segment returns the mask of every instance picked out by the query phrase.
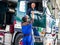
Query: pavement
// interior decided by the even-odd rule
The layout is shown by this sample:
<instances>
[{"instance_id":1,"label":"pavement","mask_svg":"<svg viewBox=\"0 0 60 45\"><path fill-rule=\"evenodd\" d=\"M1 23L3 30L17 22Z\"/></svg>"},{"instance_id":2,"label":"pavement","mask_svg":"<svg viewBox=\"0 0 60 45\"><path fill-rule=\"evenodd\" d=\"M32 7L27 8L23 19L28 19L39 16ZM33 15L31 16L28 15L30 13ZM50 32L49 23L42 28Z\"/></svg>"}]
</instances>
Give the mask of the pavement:
<instances>
[{"instance_id":1,"label":"pavement","mask_svg":"<svg viewBox=\"0 0 60 45\"><path fill-rule=\"evenodd\" d=\"M60 45L60 40L56 41L58 42L57 45Z\"/></svg>"},{"instance_id":2,"label":"pavement","mask_svg":"<svg viewBox=\"0 0 60 45\"><path fill-rule=\"evenodd\" d=\"M59 45L60 45L60 43L56 44Z\"/></svg>"},{"instance_id":3,"label":"pavement","mask_svg":"<svg viewBox=\"0 0 60 45\"><path fill-rule=\"evenodd\" d=\"M37 43L34 45L44 45L41 43ZM57 45L60 45L60 40L58 40L57 43ZM2 45L1 43L0 45Z\"/></svg>"}]
</instances>

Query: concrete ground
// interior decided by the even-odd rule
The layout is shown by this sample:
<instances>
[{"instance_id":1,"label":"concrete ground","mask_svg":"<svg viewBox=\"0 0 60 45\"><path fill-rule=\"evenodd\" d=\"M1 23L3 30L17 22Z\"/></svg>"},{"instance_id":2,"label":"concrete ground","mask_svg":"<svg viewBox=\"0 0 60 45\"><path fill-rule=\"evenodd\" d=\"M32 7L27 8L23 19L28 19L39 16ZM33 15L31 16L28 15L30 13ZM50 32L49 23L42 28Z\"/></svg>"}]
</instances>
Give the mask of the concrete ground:
<instances>
[{"instance_id":1,"label":"concrete ground","mask_svg":"<svg viewBox=\"0 0 60 45\"><path fill-rule=\"evenodd\" d=\"M60 45L60 41L59 39L57 45Z\"/></svg>"},{"instance_id":2,"label":"concrete ground","mask_svg":"<svg viewBox=\"0 0 60 45\"><path fill-rule=\"evenodd\" d=\"M60 45L60 41L59 39L57 45ZM0 45L2 45L1 43ZM37 45L36 43L35 45Z\"/></svg>"},{"instance_id":3,"label":"concrete ground","mask_svg":"<svg viewBox=\"0 0 60 45\"><path fill-rule=\"evenodd\" d=\"M60 43L56 44L59 45L60 45Z\"/></svg>"}]
</instances>

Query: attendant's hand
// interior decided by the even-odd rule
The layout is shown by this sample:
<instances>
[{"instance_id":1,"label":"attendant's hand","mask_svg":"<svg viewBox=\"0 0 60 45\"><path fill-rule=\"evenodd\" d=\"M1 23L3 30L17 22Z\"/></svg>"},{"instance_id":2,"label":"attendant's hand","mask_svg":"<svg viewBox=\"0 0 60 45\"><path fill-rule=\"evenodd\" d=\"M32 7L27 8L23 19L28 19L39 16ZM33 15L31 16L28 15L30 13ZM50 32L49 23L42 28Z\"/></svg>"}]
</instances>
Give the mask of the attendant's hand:
<instances>
[{"instance_id":1,"label":"attendant's hand","mask_svg":"<svg viewBox=\"0 0 60 45\"><path fill-rule=\"evenodd\" d=\"M32 15L34 15L34 11L31 11Z\"/></svg>"},{"instance_id":2,"label":"attendant's hand","mask_svg":"<svg viewBox=\"0 0 60 45\"><path fill-rule=\"evenodd\" d=\"M32 19L34 19L34 11L31 11L32 15Z\"/></svg>"}]
</instances>

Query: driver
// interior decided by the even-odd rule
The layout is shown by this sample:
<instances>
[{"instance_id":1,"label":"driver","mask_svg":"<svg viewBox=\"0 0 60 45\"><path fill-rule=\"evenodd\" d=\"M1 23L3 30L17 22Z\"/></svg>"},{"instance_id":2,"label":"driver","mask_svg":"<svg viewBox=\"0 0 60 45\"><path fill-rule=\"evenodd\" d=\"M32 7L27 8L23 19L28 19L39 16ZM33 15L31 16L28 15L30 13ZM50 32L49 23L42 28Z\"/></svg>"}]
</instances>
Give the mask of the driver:
<instances>
[{"instance_id":1,"label":"driver","mask_svg":"<svg viewBox=\"0 0 60 45\"><path fill-rule=\"evenodd\" d=\"M34 11L32 12L36 11L36 7L35 9L36 5L33 1L31 4L31 8L28 9L26 13L29 17L30 19L31 17L30 13L31 15L31 11ZM33 30L35 36L39 36L39 34L37 30L37 27L34 27Z\"/></svg>"},{"instance_id":2,"label":"driver","mask_svg":"<svg viewBox=\"0 0 60 45\"><path fill-rule=\"evenodd\" d=\"M36 10L35 6L36 8L36 4L34 3L35 2L31 3L31 8L28 9L26 13L31 19L31 14L30 16L31 12L31 11L35 11Z\"/></svg>"}]
</instances>

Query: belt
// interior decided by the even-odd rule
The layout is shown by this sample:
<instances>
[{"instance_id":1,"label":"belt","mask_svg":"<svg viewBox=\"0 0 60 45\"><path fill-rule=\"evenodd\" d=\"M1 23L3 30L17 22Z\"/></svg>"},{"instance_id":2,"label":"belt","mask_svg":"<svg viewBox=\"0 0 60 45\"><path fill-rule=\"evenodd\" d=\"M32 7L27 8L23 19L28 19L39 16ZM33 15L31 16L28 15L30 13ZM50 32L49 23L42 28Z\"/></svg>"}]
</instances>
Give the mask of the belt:
<instances>
[{"instance_id":1,"label":"belt","mask_svg":"<svg viewBox=\"0 0 60 45\"><path fill-rule=\"evenodd\" d=\"M24 36L28 36L32 34L24 34Z\"/></svg>"}]
</instances>

